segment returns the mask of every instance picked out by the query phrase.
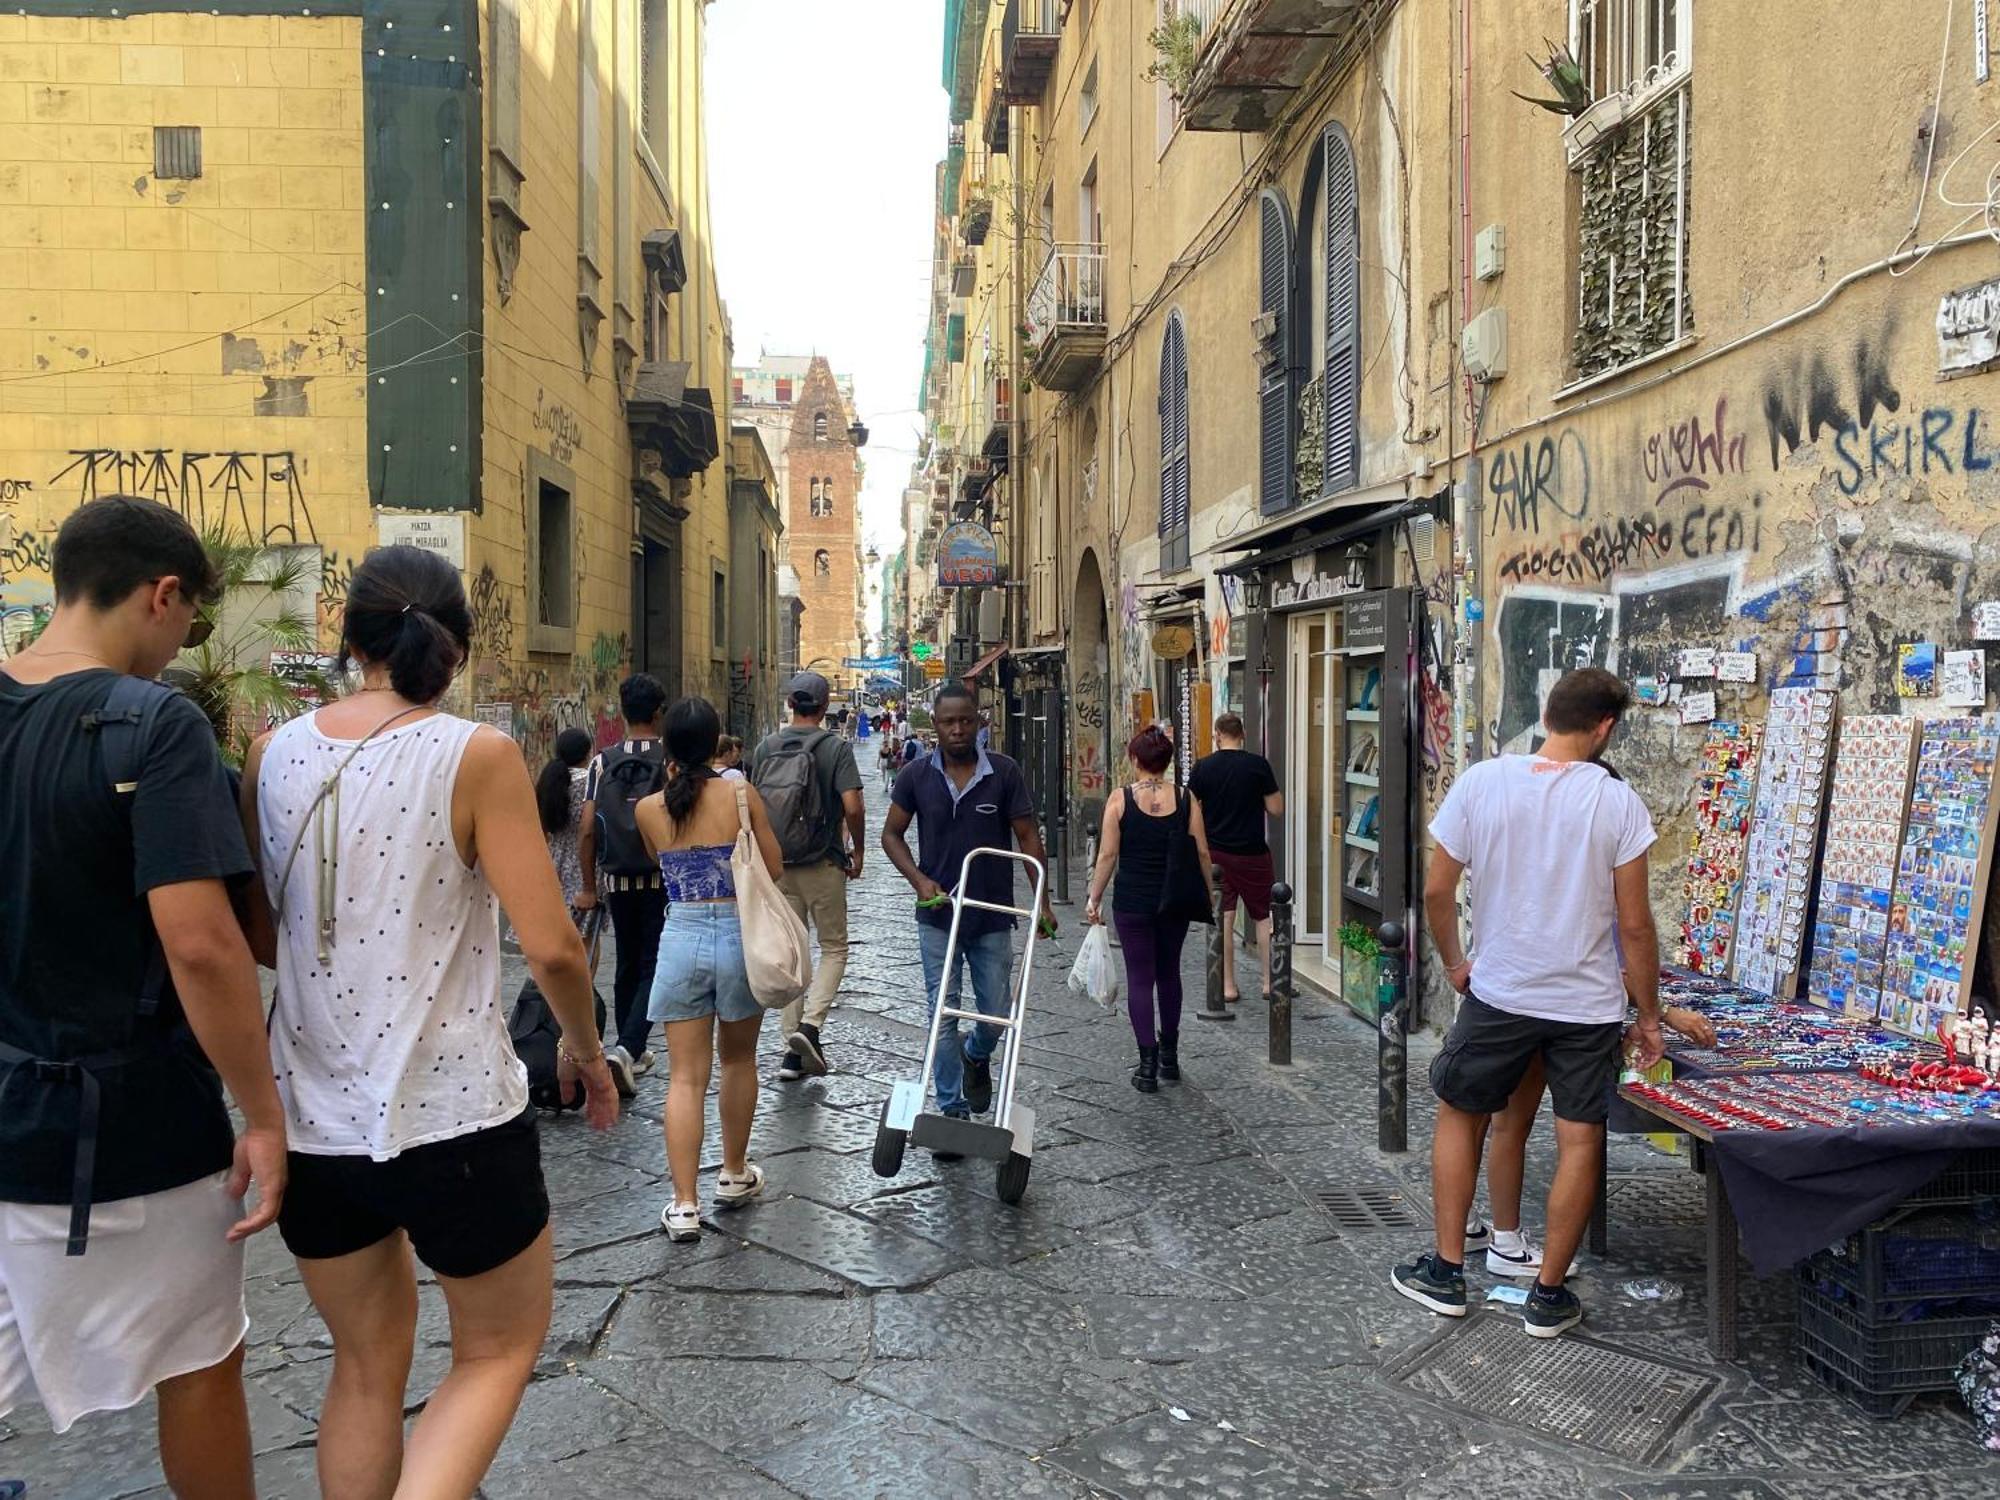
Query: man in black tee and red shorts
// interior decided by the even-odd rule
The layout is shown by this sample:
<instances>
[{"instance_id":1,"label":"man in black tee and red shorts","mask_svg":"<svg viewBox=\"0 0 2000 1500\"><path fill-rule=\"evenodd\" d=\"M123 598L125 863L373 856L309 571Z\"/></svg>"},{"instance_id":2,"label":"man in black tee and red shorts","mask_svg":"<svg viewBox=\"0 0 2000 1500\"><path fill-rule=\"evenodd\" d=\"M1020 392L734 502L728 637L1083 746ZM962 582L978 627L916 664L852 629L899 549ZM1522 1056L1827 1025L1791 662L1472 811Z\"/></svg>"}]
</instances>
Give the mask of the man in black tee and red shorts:
<instances>
[{"instance_id":1,"label":"man in black tee and red shorts","mask_svg":"<svg viewBox=\"0 0 2000 1500\"><path fill-rule=\"evenodd\" d=\"M1214 728L1219 749L1196 764L1187 786L1201 806L1211 857L1222 882L1221 933L1223 953L1232 955L1234 914L1240 901L1255 927L1266 994L1270 985L1271 904L1275 873L1266 834L1266 818L1282 815L1284 803L1271 764L1264 756L1245 750L1243 720L1233 712L1220 715ZM1239 1003L1233 958L1223 967L1224 1001Z\"/></svg>"},{"instance_id":2,"label":"man in black tee and red shorts","mask_svg":"<svg viewBox=\"0 0 2000 1500\"><path fill-rule=\"evenodd\" d=\"M208 624L197 614L217 590L201 541L178 512L150 500L108 496L73 511L53 544L54 615L39 639L0 664L0 944L0 1415L38 1398L58 1433L89 1412L124 1409L157 1391L161 1464L176 1495L248 1500L253 1494L249 1425L241 1380L244 1240L276 1219L285 1180L286 1134L269 1058L256 970L227 888L253 868L210 724L190 700L150 681ZM247 1123L236 1139L222 1094L225 1082ZM246 1215L243 1192L254 1179L260 1199Z\"/></svg>"}]
</instances>

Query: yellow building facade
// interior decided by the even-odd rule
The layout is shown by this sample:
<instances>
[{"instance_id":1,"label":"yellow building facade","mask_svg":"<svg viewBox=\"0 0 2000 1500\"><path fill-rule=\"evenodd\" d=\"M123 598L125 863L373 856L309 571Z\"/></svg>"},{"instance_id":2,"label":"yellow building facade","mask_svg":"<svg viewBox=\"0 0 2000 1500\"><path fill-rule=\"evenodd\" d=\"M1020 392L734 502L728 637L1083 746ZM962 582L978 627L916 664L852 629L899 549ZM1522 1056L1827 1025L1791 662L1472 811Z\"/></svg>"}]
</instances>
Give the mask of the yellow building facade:
<instances>
[{"instance_id":1,"label":"yellow building facade","mask_svg":"<svg viewBox=\"0 0 2000 1500\"><path fill-rule=\"evenodd\" d=\"M1791 0L1751 11L1693 0L1551 0L1505 10L1332 0L966 0L950 8L944 73L959 130L944 160L1005 135L1013 204L982 245L968 241L962 193L941 192L926 494L915 557L967 503L966 479L988 456L977 345L949 335L958 284L1017 310L1004 469L972 484L1002 534L1007 610L960 611L957 624L1027 660L1008 684L1010 723L1032 724L1036 673L1051 674L1066 702L1056 773L1037 786L1049 822L1069 825L1122 776L1121 744L1145 718L1170 719L1193 754L1213 713L1235 708L1280 768L1290 807L1273 840L1298 893L1302 957L1338 983L1337 928L1415 905L1427 815L1469 759L1532 747L1547 685L1577 664L1609 665L1643 693L1614 753L1664 832L1655 901L1672 943L1705 716L1762 718L1773 687L1828 686L1850 712L1945 712L1900 648L1973 649L1971 606L2000 592L1991 523L1995 306L1987 231L1991 68L1964 14L1908 7L1798 49L1785 45L1818 14ZM1378 706L1361 664L1377 640L1349 605L1379 596L1394 616L1393 702ZM1754 656L1750 682L1707 682L1680 671L1684 650ZM1356 724L1377 712L1401 781L1392 807ZM1547 36L1577 68L1545 79L1522 47ZM1374 907L1356 899L1355 872L1380 882Z\"/></svg>"},{"instance_id":2,"label":"yellow building facade","mask_svg":"<svg viewBox=\"0 0 2000 1500\"><path fill-rule=\"evenodd\" d=\"M23 6L0 22L0 375L0 607L17 633L48 603L46 544L70 507L96 493L142 493L308 565L327 649L353 566L371 545L405 540L442 549L463 569L479 623L454 706L509 728L534 755L570 724L612 734L617 678L636 667L726 702L729 644L714 603L730 586L729 488L720 455L729 346L708 229L700 0L341 0L313 6L152 4Z\"/></svg>"}]
</instances>

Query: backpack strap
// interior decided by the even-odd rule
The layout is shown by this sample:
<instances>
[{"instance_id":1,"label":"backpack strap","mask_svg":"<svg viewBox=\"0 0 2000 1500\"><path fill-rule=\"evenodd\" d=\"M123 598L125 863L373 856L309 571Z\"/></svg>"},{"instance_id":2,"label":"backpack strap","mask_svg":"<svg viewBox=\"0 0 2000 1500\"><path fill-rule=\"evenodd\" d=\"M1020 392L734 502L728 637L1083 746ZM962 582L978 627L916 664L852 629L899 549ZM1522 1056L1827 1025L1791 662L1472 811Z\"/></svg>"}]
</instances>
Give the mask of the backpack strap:
<instances>
[{"instance_id":1,"label":"backpack strap","mask_svg":"<svg viewBox=\"0 0 2000 1500\"><path fill-rule=\"evenodd\" d=\"M115 681L100 708L80 716L83 729L97 735L106 772L115 797L122 799L136 793L147 750L158 719L175 690L159 682L123 674ZM168 966L163 946L149 924L146 958L137 1000L137 1014L147 1018L157 1014L168 976Z\"/></svg>"},{"instance_id":2,"label":"backpack strap","mask_svg":"<svg viewBox=\"0 0 2000 1500\"><path fill-rule=\"evenodd\" d=\"M751 835L754 842L754 833L748 806L746 783L737 780L734 784L734 794L739 817L739 826L742 833Z\"/></svg>"}]
</instances>

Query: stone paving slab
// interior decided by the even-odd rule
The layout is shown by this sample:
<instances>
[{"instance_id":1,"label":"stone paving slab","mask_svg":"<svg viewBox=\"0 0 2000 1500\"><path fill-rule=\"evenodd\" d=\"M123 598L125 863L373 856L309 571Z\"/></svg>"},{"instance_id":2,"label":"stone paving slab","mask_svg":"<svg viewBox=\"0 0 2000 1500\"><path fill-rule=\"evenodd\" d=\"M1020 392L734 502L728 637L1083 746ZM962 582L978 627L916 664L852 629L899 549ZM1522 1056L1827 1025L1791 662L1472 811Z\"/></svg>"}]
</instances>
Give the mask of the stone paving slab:
<instances>
[{"instance_id":1,"label":"stone paving slab","mask_svg":"<svg viewBox=\"0 0 2000 1500\"><path fill-rule=\"evenodd\" d=\"M965 1266L970 1258L962 1249L948 1248L913 1234L882 1230L881 1223L800 1197L764 1204L744 1215L743 1233L755 1242L784 1249L785 1253L863 1288L881 1289L924 1285Z\"/></svg>"}]
</instances>

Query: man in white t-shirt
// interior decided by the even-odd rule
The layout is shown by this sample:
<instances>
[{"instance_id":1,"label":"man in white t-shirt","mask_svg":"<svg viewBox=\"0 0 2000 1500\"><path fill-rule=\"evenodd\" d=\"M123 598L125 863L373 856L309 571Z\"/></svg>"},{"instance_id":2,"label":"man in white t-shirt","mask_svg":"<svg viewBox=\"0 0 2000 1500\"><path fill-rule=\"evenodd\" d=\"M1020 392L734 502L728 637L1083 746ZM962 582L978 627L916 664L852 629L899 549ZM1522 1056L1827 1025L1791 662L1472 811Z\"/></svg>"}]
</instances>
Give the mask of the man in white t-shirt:
<instances>
[{"instance_id":1,"label":"man in white t-shirt","mask_svg":"<svg viewBox=\"0 0 2000 1500\"><path fill-rule=\"evenodd\" d=\"M1556 1118L1558 1164L1547 1207L1543 1266L1523 1314L1528 1334L1553 1338L1582 1319L1582 1307L1562 1278L1582 1240L1600 1180L1605 1121L1618 1067L1628 985L1639 1012L1633 1040L1645 1066L1661 1056L1656 928L1650 911L1646 854L1657 835L1636 792L1592 762L1607 746L1631 698L1626 683L1600 668L1568 672L1551 690L1544 711L1545 742L1538 754L1505 756L1474 765L1458 778L1433 819L1425 901L1429 930L1453 987L1464 996L1454 1026L1429 1071L1440 1104L1433 1144L1434 1250L1394 1269L1395 1289L1444 1316L1465 1316L1464 1235L1489 1117L1503 1107L1532 1060L1541 1057ZM1476 886L1471 960L1464 956L1458 937L1457 895L1460 878L1469 872ZM1632 966L1621 979L1613 921Z\"/></svg>"}]
</instances>

